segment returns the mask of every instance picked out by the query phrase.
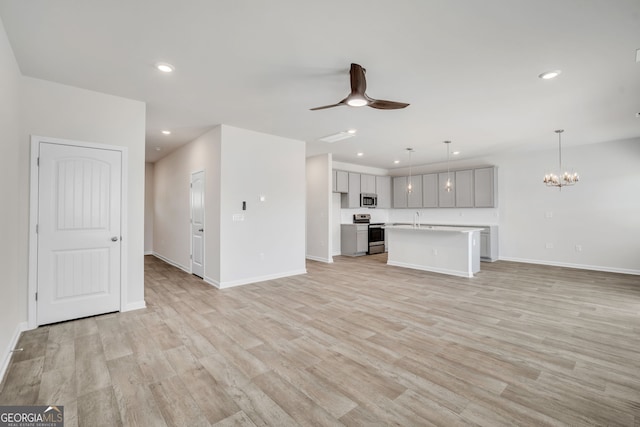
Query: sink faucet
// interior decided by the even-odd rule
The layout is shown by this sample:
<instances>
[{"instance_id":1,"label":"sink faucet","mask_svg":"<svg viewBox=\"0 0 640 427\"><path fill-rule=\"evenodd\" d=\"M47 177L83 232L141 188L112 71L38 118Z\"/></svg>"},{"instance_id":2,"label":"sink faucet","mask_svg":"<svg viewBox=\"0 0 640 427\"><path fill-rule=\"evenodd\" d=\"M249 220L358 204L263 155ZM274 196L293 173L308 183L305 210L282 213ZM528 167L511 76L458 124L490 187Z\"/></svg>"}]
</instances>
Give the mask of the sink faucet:
<instances>
[{"instance_id":1,"label":"sink faucet","mask_svg":"<svg viewBox=\"0 0 640 427\"><path fill-rule=\"evenodd\" d=\"M414 217L414 227L420 227L420 215L419 211L416 211Z\"/></svg>"}]
</instances>

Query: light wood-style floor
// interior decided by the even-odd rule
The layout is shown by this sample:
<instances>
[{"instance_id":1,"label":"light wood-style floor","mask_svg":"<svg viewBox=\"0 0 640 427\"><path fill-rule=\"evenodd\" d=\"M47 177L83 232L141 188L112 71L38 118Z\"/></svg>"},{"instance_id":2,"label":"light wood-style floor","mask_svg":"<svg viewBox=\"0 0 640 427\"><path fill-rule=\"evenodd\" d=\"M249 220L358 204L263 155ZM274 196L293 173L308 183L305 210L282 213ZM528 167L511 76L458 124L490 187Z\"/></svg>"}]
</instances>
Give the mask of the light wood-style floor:
<instances>
[{"instance_id":1,"label":"light wood-style floor","mask_svg":"<svg viewBox=\"0 0 640 427\"><path fill-rule=\"evenodd\" d=\"M484 263L476 278L465 279L387 266L385 254L358 258L337 257L334 264L307 262L308 274L220 291L153 257L145 257L147 309L100 316L43 327L24 333L0 394L0 404L64 404L67 426L166 425L208 426L371 425L430 426L480 425L485 426L589 425L640 426L640 278L636 276L567 269L508 262Z\"/></svg>"}]
</instances>

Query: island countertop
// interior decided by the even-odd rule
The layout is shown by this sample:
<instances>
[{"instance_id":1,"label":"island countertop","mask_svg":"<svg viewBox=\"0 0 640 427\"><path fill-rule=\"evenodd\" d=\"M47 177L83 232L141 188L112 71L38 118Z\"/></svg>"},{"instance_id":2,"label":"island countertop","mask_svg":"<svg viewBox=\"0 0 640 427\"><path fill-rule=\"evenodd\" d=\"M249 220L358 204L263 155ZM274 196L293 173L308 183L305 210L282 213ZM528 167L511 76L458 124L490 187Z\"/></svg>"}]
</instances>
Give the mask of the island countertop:
<instances>
[{"instance_id":1,"label":"island countertop","mask_svg":"<svg viewBox=\"0 0 640 427\"><path fill-rule=\"evenodd\" d=\"M383 228L388 229L409 230L420 231L440 231L455 232L468 233L478 231L482 231L483 228L472 227L458 226L434 225L422 225L402 224L385 224Z\"/></svg>"},{"instance_id":2,"label":"island countertop","mask_svg":"<svg viewBox=\"0 0 640 427\"><path fill-rule=\"evenodd\" d=\"M406 224L389 224L385 225L388 250L387 264L395 266L428 271L464 277L472 277L480 271L480 234L483 228L475 227L436 225L415 225Z\"/></svg>"}]
</instances>

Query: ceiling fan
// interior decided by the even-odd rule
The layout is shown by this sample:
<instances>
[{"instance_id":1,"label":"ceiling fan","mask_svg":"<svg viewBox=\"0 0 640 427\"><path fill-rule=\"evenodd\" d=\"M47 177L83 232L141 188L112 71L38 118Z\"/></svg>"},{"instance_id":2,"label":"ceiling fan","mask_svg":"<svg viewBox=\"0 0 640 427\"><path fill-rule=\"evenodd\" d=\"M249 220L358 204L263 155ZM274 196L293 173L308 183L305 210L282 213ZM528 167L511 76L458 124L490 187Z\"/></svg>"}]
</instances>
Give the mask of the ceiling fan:
<instances>
[{"instance_id":1,"label":"ceiling fan","mask_svg":"<svg viewBox=\"0 0 640 427\"><path fill-rule=\"evenodd\" d=\"M387 110L405 108L410 104L384 100L378 100L370 98L366 93L366 81L365 74L366 70L358 64L352 63L350 70L351 92L346 98L335 104L312 108L310 110L314 111L344 105L355 107L367 106L378 109Z\"/></svg>"}]
</instances>

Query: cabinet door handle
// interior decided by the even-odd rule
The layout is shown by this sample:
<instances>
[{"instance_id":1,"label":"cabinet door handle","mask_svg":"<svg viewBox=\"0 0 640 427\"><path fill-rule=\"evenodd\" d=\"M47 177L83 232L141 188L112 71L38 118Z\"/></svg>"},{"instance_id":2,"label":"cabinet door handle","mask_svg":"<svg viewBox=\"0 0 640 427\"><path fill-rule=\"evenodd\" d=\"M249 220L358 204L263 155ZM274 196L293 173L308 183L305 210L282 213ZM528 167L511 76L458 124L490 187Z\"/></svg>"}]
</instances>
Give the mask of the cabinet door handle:
<instances>
[{"instance_id":1,"label":"cabinet door handle","mask_svg":"<svg viewBox=\"0 0 640 427\"><path fill-rule=\"evenodd\" d=\"M111 241L116 242L118 241L118 237L117 236L113 236L111 239Z\"/></svg>"},{"instance_id":2,"label":"cabinet door handle","mask_svg":"<svg viewBox=\"0 0 640 427\"><path fill-rule=\"evenodd\" d=\"M202 228L197 231L202 232L205 230Z\"/></svg>"}]
</instances>

